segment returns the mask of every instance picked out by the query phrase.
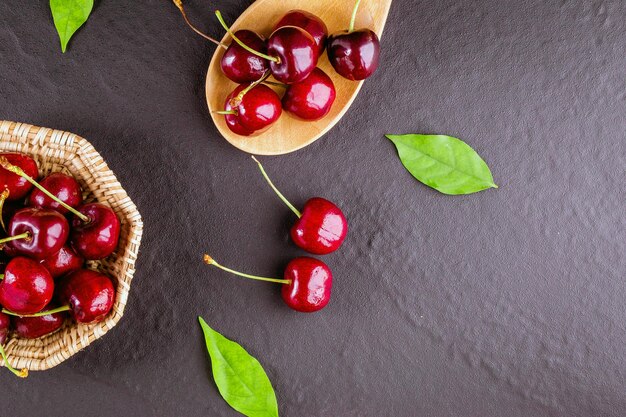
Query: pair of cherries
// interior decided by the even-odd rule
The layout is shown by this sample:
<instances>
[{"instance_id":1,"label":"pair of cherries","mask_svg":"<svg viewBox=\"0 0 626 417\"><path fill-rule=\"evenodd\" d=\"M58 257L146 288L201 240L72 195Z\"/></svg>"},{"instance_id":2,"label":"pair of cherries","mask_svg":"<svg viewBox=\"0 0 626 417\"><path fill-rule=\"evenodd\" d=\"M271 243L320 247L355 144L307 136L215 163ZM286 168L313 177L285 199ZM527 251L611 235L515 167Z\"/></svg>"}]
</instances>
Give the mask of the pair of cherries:
<instances>
[{"instance_id":1,"label":"pair of cherries","mask_svg":"<svg viewBox=\"0 0 626 417\"><path fill-rule=\"evenodd\" d=\"M13 316L12 324L17 336L25 338L37 338L55 331L63 325L67 313L79 323L91 323L103 320L112 308L115 291L111 279L104 274L83 268L86 260L97 260L108 256L116 249L119 238L120 223L114 212L108 207L98 203L84 204L80 186L74 177L61 173L53 173L44 178L40 183L35 180L39 175L36 162L30 156L14 153L0 153L0 186L5 189L0 195L0 206L2 210L0 221L8 236L0 239L3 248L0 276L0 304L3 308L0 317L0 335L9 333L11 322L6 316ZM23 376L21 371L16 371L16 375Z\"/></svg>"},{"instance_id":2,"label":"pair of cherries","mask_svg":"<svg viewBox=\"0 0 626 417\"><path fill-rule=\"evenodd\" d=\"M372 75L378 66L380 46L377 34L369 29L353 29L360 0L356 1L349 29L329 36L326 25L319 17L302 10L292 10L280 19L266 42L259 34L249 30L242 30L232 33L217 10L217 18L234 40L228 47L202 33L189 22L180 0L173 0L181 11L187 23L196 32L226 49L221 60L221 68L226 77L240 84L226 99L224 111L217 112L224 115L227 126L236 134L249 136L263 132L280 117L283 109L299 119L311 121L322 119L329 112L336 97L335 87L330 77L316 65L326 48L330 63L338 74L350 80L362 80ZM270 74L286 88L282 101L274 90L262 84Z\"/></svg>"},{"instance_id":3,"label":"pair of cherries","mask_svg":"<svg viewBox=\"0 0 626 417\"><path fill-rule=\"evenodd\" d=\"M290 234L293 241L297 246L310 253L320 255L328 254L338 249L346 237L348 228L347 221L341 209L328 200L318 197L311 198L305 204L301 212L292 205L273 184L260 162L253 156L263 176L277 195L296 215L298 219L291 229ZM261 277L242 273L223 266L218 263L209 255L204 255L204 262L236 275L252 279L283 284L281 293L283 301L291 308L300 312L315 312L325 307L330 299L332 284L332 273L330 269L323 261L310 257L298 257L290 261L285 269L283 279Z\"/></svg>"}]
</instances>

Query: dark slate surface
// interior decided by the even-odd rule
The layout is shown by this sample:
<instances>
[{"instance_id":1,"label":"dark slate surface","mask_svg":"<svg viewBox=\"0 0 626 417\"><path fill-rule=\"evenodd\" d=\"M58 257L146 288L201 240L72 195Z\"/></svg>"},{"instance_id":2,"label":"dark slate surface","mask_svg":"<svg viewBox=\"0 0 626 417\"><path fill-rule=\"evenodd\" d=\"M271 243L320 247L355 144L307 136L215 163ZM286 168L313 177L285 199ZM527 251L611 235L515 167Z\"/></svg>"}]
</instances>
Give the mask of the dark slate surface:
<instances>
[{"instance_id":1,"label":"dark slate surface","mask_svg":"<svg viewBox=\"0 0 626 417\"><path fill-rule=\"evenodd\" d=\"M167 1L99 1L88 24L76 35L67 54L61 55L46 2L0 1L0 118L68 130L88 138L106 159L142 212L146 228L132 294L123 321L104 338L53 370L20 380L0 371L3 401L0 416L236 416L221 399L212 381L196 315L203 315L212 326L243 345L263 363L275 386L282 416L623 416L626 412L625 200L626 132L626 2L619 0L395 1L383 40L382 66L364 87L348 115L325 138L292 155L265 159L266 167L285 194L298 204L317 194L334 200L345 210L352 229L342 250L323 259L333 268L336 278L332 302L325 311L310 316L293 313L281 303L278 287L239 280L202 265L201 256L206 249L226 265L265 274L279 274L289 259L301 253L288 241L287 232L293 217L264 183L251 159L222 140L208 118L204 95L204 76L213 48L184 27L176 9ZM418 184L402 167L391 144L382 135L388 133L437 132L465 138L488 162L501 189L463 197L447 197ZM232 21L250 2L210 2L192 1L188 12L214 35L221 33L210 12L218 4Z\"/></svg>"}]
</instances>

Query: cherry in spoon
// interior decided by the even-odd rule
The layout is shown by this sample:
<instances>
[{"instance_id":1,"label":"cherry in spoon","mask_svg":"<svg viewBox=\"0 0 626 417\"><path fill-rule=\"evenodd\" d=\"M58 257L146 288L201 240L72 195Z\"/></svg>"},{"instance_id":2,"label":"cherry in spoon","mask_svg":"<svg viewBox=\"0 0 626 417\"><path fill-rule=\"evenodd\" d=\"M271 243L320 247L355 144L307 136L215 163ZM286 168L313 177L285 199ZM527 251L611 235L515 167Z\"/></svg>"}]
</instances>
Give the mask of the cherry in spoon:
<instances>
[{"instance_id":1,"label":"cherry in spoon","mask_svg":"<svg viewBox=\"0 0 626 417\"><path fill-rule=\"evenodd\" d=\"M328 200L318 197L312 198L307 201L304 206L302 212L296 209L280 192L274 185L261 164L253 155L253 160L257 163L265 179L278 196L298 217L298 219L291 229L291 237L295 244L301 248L311 253L321 255L330 253L338 249L341 245L346 237L348 228L347 221L342 211L333 203Z\"/></svg>"},{"instance_id":2,"label":"cherry in spoon","mask_svg":"<svg viewBox=\"0 0 626 417\"><path fill-rule=\"evenodd\" d=\"M283 284L281 295L284 302L292 309L301 312L314 312L320 310L326 306L330 300L332 284L332 273L329 267L323 262L313 258L307 257L301 257L295 258L289 262L285 269L283 279L261 277L242 273L223 266L218 263L210 256L205 253L203 261L207 264L239 276L256 280Z\"/></svg>"},{"instance_id":3,"label":"cherry in spoon","mask_svg":"<svg viewBox=\"0 0 626 417\"><path fill-rule=\"evenodd\" d=\"M275 26L274 31L284 26L293 26L302 28L312 36L315 42L316 48L315 52L319 58L325 49L328 32L326 24L317 16L312 13L302 10L291 10L284 15Z\"/></svg>"},{"instance_id":4,"label":"cherry in spoon","mask_svg":"<svg viewBox=\"0 0 626 417\"><path fill-rule=\"evenodd\" d=\"M330 111L336 96L336 92L333 82L327 74L319 68L315 68L309 76L302 81L287 86L286 92L282 99L282 104L284 110L301 119L312 121L321 119Z\"/></svg>"},{"instance_id":5,"label":"cherry in spoon","mask_svg":"<svg viewBox=\"0 0 626 417\"><path fill-rule=\"evenodd\" d=\"M367 78L375 72L379 63L380 43L377 34L371 30L366 28L354 30L357 9L361 0L357 0L352 15L349 28L348 30L330 35L328 39L327 52L328 57L331 64L337 73L346 78L352 80L362 80Z\"/></svg>"},{"instance_id":6,"label":"cherry in spoon","mask_svg":"<svg viewBox=\"0 0 626 417\"><path fill-rule=\"evenodd\" d=\"M248 86L242 85L238 86L227 98L225 104L225 110L219 113L224 115L228 127L235 133L240 135L249 136L263 132L273 124L280 116L282 112L281 101L278 95L270 88L262 84L253 83Z\"/></svg>"}]
</instances>

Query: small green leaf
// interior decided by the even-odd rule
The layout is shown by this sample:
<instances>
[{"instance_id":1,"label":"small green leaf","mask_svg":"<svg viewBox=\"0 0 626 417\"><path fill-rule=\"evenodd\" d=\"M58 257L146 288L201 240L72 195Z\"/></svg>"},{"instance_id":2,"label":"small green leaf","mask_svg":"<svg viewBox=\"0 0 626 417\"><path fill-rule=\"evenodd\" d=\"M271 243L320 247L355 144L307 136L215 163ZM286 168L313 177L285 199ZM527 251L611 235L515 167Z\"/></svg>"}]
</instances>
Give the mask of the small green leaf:
<instances>
[{"instance_id":1,"label":"small green leaf","mask_svg":"<svg viewBox=\"0 0 626 417\"><path fill-rule=\"evenodd\" d=\"M260 364L256 359L247 353L245 349L238 344L226 338L211 328L202 318L198 317L201 326L204 333L206 345L211 361L213 377L221 395L230 406L244 415L250 417L278 417L278 407L276 397L269 378Z\"/></svg>"},{"instance_id":2,"label":"small green leaf","mask_svg":"<svg viewBox=\"0 0 626 417\"><path fill-rule=\"evenodd\" d=\"M402 163L409 172L419 181L445 194L453 195L474 193L489 188L498 188L486 163L471 147L459 139L444 135L406 134L408 135L386 135L395 145Z\"/></svg>"},{"instance_id":3,"label":"small green leaf","mask_svg":"<svg viewBox=\"0 0 626 417\"><path fill-rule=\"evenodd\" d=\"M73 35L87 20L93 8L93 0L50 0L50 6L55 26L59 35L62 50L63 54L66 50L68 42Z\"/></svg>"}]
</instances>

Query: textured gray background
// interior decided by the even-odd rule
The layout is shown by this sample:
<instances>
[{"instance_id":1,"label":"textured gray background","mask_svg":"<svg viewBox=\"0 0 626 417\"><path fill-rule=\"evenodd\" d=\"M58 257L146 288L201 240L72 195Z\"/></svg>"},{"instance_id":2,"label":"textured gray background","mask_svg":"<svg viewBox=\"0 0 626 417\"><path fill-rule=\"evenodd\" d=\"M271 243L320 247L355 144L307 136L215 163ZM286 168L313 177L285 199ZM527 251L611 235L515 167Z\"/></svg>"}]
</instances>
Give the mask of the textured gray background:
<instances>
[{"instance_id":1,"label":"textured gray background","mask_svg":"<svg viewBox=\"0 0 626 417\"><path fill-rule=\"evenodd\" d=\"M394 1L383 40L382 66L364 87L349 113L329 134L306 149L287 156L263 159L276 184L298 205L316 194L333 200L343 208L350 222L349 237L340 251L324 258L336 274L331 305L314 316L294 313L282 304L277 286L242 281L202 265L201 256L206 249L226 265L265 274L278 274L291 257L301 254L286 237L293 217L264 183L251 159L222 140L208 118L204 95L204 75L214 48L184 27L176 8L167 1L99 1L88 24L74 37L67 54L61 55L46 1L0 1L0 118L68 130L88 138L106 159L143 214L146 228L132 294L123 320L107 336L59 367L21 381L2 370L2 416L237 416L220 398L214 385L196 316L201 314L214 327L242 344L263 363L276 389L282 416L622 416L626 414L625 198L626 136L626 3L622 0ZM463 138L486 159L500 188L465 197L447 197L418 184L403 168L384 133L442 132ZM187 7L193 19L216 36L221 33L210 11L219 6L231 22L250 1L193 1Z\"/></svg>"}]
</instances>

